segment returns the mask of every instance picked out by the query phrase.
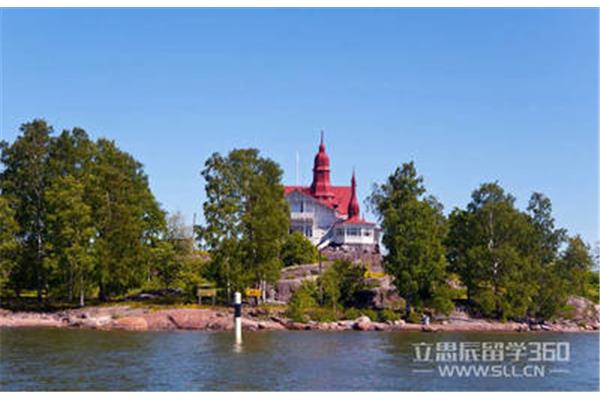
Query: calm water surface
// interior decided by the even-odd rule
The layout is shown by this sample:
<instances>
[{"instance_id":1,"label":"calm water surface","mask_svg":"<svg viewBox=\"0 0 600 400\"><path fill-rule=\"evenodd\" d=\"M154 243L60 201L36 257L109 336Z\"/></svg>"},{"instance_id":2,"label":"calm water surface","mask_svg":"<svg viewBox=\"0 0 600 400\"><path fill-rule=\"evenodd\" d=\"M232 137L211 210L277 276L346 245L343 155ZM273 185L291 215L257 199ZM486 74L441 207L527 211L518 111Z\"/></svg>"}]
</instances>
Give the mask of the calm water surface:
<instances>
[{"instance_id":1,"label":"calm water surface","mask_svg":"<svg viewBox=\"0 0 600 400\"><path fill-rule=\"evenodd\" d=\"M221 390L261 391L284 390L333 390L356 391L386 390L395 391L430 390L579 390L596 391L599 387L599 338L597 334L519 334L449 333L439 334L364 332L244 332L244 343L242 349L234 347L231 333L210 333L191 331L135 332L52 329L0 329L0 389L7 391L19 390L176 391ZM419 343L435 344L439 342L454 343L463 342L569 342L570 362L544 363L546 370L555 369L544 377L460 378L441 377L437 368L441 363L415 363L415 345ZM414 372L425 367L434 368L432 372Z\"/></svg>"}]
</instances>

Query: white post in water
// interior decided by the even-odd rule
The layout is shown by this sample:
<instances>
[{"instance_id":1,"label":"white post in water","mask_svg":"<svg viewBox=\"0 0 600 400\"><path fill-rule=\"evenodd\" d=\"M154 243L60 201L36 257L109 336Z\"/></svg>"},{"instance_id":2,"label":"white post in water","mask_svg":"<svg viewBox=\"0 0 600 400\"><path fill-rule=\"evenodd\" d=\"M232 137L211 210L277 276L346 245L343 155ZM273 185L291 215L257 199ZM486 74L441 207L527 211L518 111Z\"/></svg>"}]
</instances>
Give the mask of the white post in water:
<instances>
[{"instance_id":1,"label":"white post in water","mask_svg":"<svg viewBox=\"0 0 600 400\"><path fill-rule=\"evenodd\" d=\"M241 316L242 298L240 292L235 292L234 297L234 314L235 334L235 338L236 344L242 344L242 325Z\"/></svg>"}]
</instances>

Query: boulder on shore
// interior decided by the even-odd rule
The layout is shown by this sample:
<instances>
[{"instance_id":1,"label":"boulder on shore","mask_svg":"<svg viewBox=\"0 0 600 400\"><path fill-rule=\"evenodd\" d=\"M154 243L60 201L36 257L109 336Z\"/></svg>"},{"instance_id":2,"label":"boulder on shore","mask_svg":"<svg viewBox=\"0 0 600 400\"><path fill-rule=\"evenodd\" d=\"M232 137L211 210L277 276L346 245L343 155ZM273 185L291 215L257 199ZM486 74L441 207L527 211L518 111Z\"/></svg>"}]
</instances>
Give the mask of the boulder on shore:
<instances>
[{"instance_id":1,"label":"boulder on shore","mask_svg":"<svg viewBox=\"0 0 600 400\"><path fill-rule=\"evenodd\" d=\"M371 329L371 321L369 317L365 316L360 316L354 321L353 328L355 330L363 331L367 331Z\"/></svg>"},{"instance_id":2,"label":"boulder on shore","mask_svg":"<svg viewBox=\"0 0 600 400\"><path fill-rule=\"evenodd\" d=\"M129 316L131 317L124 317L117 320L112 324L112 327L118 329L137 331L144 331L148 330L148 323L145 318L141 317Z\"/></svg>"},{"instance_id":3,"label":"boulder on shore","mask_svg":"<svg viewBox=\"0 0 600 400\"><path fill-rule=\"evenodd\" d=\"M585 298L578 296L570 296L567 301L567 306L571 308L569 319L570 320L578 324L585 325L587 324L592 326L596 324L600 323L600 306Z\"/></svg>"}]
</instances>

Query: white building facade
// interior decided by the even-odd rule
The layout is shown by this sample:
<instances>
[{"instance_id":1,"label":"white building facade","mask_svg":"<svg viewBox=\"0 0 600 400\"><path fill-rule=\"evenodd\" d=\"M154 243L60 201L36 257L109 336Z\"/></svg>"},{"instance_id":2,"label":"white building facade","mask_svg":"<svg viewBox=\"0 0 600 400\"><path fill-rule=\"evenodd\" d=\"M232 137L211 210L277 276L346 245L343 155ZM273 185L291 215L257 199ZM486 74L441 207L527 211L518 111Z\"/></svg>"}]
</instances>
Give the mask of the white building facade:
<instances>
[{"instance_id":1,"label":"white building facade","mask_svg":"<svg viewBox=\"0 0 600 400\"><path fill-rule=\"evenodd\" d=\"M356 178L353 172L350 186L331 186L330 181L330 167L329 158L326 152L322 134L318 153L315 157L313 172L313 183L309 186L285 186L286 198L289 204L291 216L291 231L300 231L314 244L321 249L340 246L372 252L378 252L379 230L375 224L361 218L359 205L356 192Z\"/></svg>"}]
</instances>

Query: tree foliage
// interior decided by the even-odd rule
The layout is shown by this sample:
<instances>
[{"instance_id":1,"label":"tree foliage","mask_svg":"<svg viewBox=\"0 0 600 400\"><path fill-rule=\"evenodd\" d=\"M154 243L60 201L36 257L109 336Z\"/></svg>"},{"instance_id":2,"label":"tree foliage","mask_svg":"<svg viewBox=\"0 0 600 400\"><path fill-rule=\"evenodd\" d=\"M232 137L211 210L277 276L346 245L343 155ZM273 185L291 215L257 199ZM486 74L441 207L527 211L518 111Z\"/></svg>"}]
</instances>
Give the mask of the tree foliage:
<instances>
[{"instance_id":1,"label":"tree foliage","mask_svg":"<svg viewBox=\"0 0 600 400\"><path fill-rule=\"evenodd\" d=\"M526 212L521 211L515 207L515 197L505 192L498 182L483 184L473 192L471 201L465 210L455 209L449 217L449 234L446 242L450 270L459 274L467 289L468 298L484 315L499 318L515 318L530 317L551 318L564 306L568 294L577 294L577 282L584 282L584 272L579 280L577 273L569 269L568 265L580 265L579 271L589 271L591 263L588 250L581 240L571 239L567 250L561 255L560 250L566 237L566 231L555 227L551 201L541 193L532 193ZM574 263L567 260L578 259Z\"/></svg>"},{"instance_id":2,"label":"tree foliage","mask_svg":"<svg viewBox=\"0 0 600 400\"><path fill-rule=\"evenodd\" d=\"M95 261L94 252L94 239L96 231L93 225L91 207L85 203L85 186L70 174L56 178L45 194L48 210L48 224L49 242L47 256L45 260L52 279L50 283L51 287L67 293L68 301L72 301L74 293L78 293L80 305L84 305L86 292L88 292L93 281L93 269Z\"/></svg>"},{"instance_id":3,"label":"tree foliage","mask_svg":"<svg viewBox=\"0 0 600 400\"><path fill-rule=\"evenodd\" d=\"M323 292L323 304L332 307L335 311L339 307L350 307L355 306L358 302L357 296L361 291L366 289L367 287L364 277L367 268L364 265L346 260L335 260L331 266L327 268L323 274L319 279L319 284L322 288Z\"/></svg>"},{"instance_id":4,"label":"tree foliage","mask_svg":"<svg viewBox=\"0 0 600 400\"><path fill-rule=\"evenodd\" d=\"M19 243L16 238L18 231L18 225L14 217L14 211L5 197L0 194L0 295L3 294L6 285L10 282L11 276L18 264L17 259L19 252Z\"/></svg>"},{"instance_id":5,"label":"tree foliage","mask_svg":"<svg viewBox=\"0 0 600 400\"><path fill-rule=\"evenodd\" d=\"M101 138L97 144L97 152L92 169L92 201L93 217L97 228L96 249L98 255L97 276L101 299L125 293L130 287L138 287L148 275L148 254L157 241L159 235L164 229L165 224L163 212L149 189L148 181L141 164L130 155L118 149L114 142Z\"/></svg>"},{"instance_id":6,"label":"tree foliage","mask_svg":"<svg viewBox=\"0 0 600 400\"><path fill-rule=\"evenodd\" d=\"M12 290L18 297L25 290L35 290L38 300L62 298L82 304L93 294L103 300L149 286L182 287L190 297L208 276L229 293L251 286L262 288L277 281L281 266L315 262L319 252L301 233L289 233L289 212L281 182L282 172L277 163L260 155L257 149L235 149L224 156L215 152L206 162L202 174L206 184L206 200L203 205L205 224L198 228L199 241L208 252L194 250L193 233L178 212L167 217L153 195L141 163L108 139L92 140L83 129L64 130L57 136L46 122L38 119L21 125L19 135L12 143L0 142L0 291ZM569 237L566 230L556 227L550 199L541 193L533 193L525 210L515 207L515 198L496 182L482 184L473 193L465 209L455 208L446 219L440 202L428 194L412 161L396 169L382 185L376 185L368 201L382 225L385 268L407 304L407 311L429 307L445 313L453 309L448 273L456 274L466 289L468 301L483 315L499 318L550 318L560 312L569 294L581 295L597 301L599 250L593 256L590 247L577 235ZM322 318L329 318L340 307L353 306L357 295L364 287L364 266L338 261L317 280L322 291L313 282L304 284L292 299L291 309L299 319L307 316L304 310L324 301Z\"/></svg>"},{"instance_id":7,"label":"tree foliage","mask_svg":"<svg viewBox=\"0 0 600 400\"><path fill-rule=\"evenodd\" d=\"M465 212L455 212L450 219L450 233L449 242L452 270L459 273L467 287L469 299L475 300L485 315L493 315L499 318L525 314L534 290L530 284L536 261L529 251L534 230L525 215L514 207L515 198L506 192L496 183L485 183L472 193L472 199Z\"/></svg>"},{"instance_id":8,"label":"tree foliage","mask_svg":"<svg viewBox=\"0 0 600 400\"><path fill-rule=\"evenodd\" d=\"M318 306L317 298L318 296L318 288L314 281L305 280L301 284L299 288L293 293L286 312L288 317L297 322L307 322L309 318L308 314L310 311Z\"/></svg>"},{"instance_id":9,"label":"tree foliage","mask_svg":"<svg viewBox=\"0 0 600 400\"><path fill-rule=\"evenodd\" d=\"M276 163L269 159L261 157L257 149L237 149L232 151L225 157L216 152L207 160L202 175L206 183L206 200L203 206L206 224L198 230L201 243L211 254L211 269L213 277L230 294L232 290L240 290L251 285L264 287L265 283L274 283L278 278L282 266L281 249L288 232L289 222L289 213L281 181L282 171Z\"/></svg>"},{"instance_id":10,"label":"tree foliage","mask_svg":"<svg viewBox=\"0 0 600 400\"><path fill-rule=\"evenodd\" d=\"M285 267L286 266L314 263L318 261L318 249L300 232L296 231L291 233L286 237L281 250L281 257Z\"/></svg>"},{"instance_id":11,"label":"tree foliage","mask_svg":"<svg viewBox=\"0 0 600 400\"><path fill-rule=\"evenodd\" d=\"M580 296L589 297L588 292L594 289L589 287L594 285L593 281L590 277L594 262L590 247L585 243L579 235L577 235L568 239L568 244L566 248L562 253L558 261L558 265L563 276L568 279L568 288L569 292Z\"/></svg>"},{"instance_id":12,"label":"tree foliage","mask_svg":"<svg viewBox=\"0 0 600 400\"><path fill-rule=\"evenodd\" d=\"M441 205L434 197L424 197L426 191L423 185L423 178L417 174L414 164L410 162L395 170L383 185L376 185L369 199L370 204L380 220L383 233L382 241L388 253L384 257L384 267L388 273L394 277L394 283L400 294L406 301L407 314L412 306L421 307L447 303L446 276L446 261L443 243L446 233L446 225Z\"/></svg>"},{"instance_id":13,"label":"tree foliage","mask_svg":"<svg viewBox=\"0 0 600 400\"><path fill-rule=\"evenodd\" d=\"M21 125L21 133L13 143L2 142L0 160L4 166L0 179L3 201L13 211L17 228L14 238L18 242L19 253L14 264L10 268L9 285L18 294L24 289L36 289L40 299L54 295L71 300L76 291L82 304L86 294L98 291L102 299L123 293L132 288L139 287L148 273L151 249L157 245L160 233L164 228L164 214L151 192L142 165L131 156L118 148L115 143L106 139L92 141L84 130L77 128L52 137L52 128L42 119Z\"/></svg>"},{"instance_id":14,"label":"tree foliage","mask_svg":"<svg viewBox=\"0 0 600 400\"><path fill-rule=\"evenodd\" d=\"M50 177L50 169L48 168L49 146L51 139L52 128L44 120L35 120L20 127L21 134L13 144L9 146L7 142L1 142L0 147L0 161L4 165L4 169L0 175L0 183L3 195L11 202L10 206L15 210L15 218L19 227L17 237L21 245L21 252L16 270L10 275L16 279L12 283L17 292L24 288L36 288L38 298L41 302L43 292L47 287L48 272L44 265L47 237L47 210L44 194L49 185Z\"/></svg>"}]
</instances>

